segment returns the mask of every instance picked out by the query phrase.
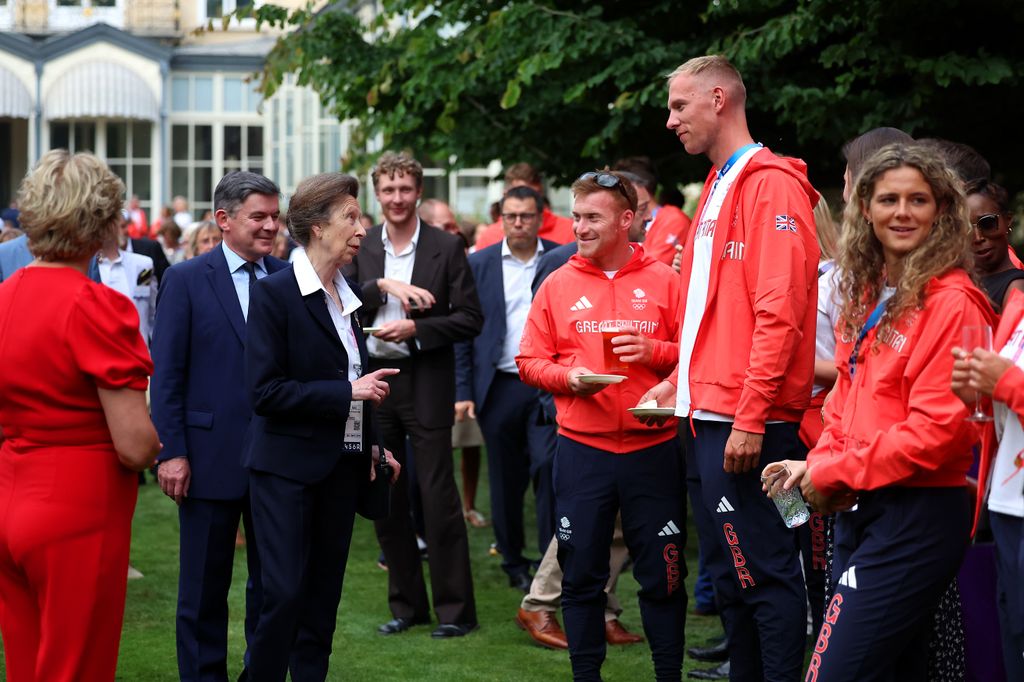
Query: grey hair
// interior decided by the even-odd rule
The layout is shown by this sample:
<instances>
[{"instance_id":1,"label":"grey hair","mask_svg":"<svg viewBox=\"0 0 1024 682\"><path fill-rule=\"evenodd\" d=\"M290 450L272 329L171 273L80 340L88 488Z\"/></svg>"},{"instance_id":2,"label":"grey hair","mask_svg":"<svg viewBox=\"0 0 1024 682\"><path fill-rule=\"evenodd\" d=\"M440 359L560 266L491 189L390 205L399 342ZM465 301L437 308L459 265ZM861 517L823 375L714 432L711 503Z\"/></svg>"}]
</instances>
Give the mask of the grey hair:
<instances>
[{"instance_id":1,"label":"grey hair","mask_svg":"<svg viewBox=\"0 0 1024 682\"><path fill-rule=\"evenodd\" d=\"M238 209L252 193L276 197L280 197L280 189L274 182L262 175L248 171L230 171L218 183L214 193L214 211L223 210L233 218Z\"/></svg>"}]
</instances>

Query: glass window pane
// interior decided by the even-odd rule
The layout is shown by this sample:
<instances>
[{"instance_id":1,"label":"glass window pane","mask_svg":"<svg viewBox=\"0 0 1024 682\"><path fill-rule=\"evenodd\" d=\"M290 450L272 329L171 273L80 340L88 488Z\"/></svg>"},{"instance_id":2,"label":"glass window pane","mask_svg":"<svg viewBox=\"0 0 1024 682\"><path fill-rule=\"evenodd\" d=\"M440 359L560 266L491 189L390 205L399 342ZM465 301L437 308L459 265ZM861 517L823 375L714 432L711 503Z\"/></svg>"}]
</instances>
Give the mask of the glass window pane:
<instances>
[{"instance_id":1,"label":"glass window pane","mask_svg":"<svg viewBox=\"0 0 1024 682\"><path fill-rule=\"evenodd\" d=\"M240 78L225 77L223 91L223 107L224 111L237 112L245 110L243 84Z\"/></svg>"},{"instance_id":2,"label":"glass window pane","mask_svg":"<svg viewBox=\"0 0 1024 682\"><path fill-rule=\"evenodd\" d=\"M187 197L189 194L188 180L189 176L189 169L184 167L177 167L172 169L171 184L171 192L173 196L183 196Z\"/></svg>"},{"instance_id":3,"label":"glass window pane","mask_svg":"<svg viewBox=\"0 0 1024 682\"><path fill-rule=\"evenodd\" d=\"M93 152L96 150L96 124L92 122L76 122L74 125L74 152L88 151Z\"/></svg>"},{"instance_id":4,"label":"glass window pane","mask_svg":"<svg viewBox=\"0 0 1024 682\"><path fill-rule=\"evenodd\" d=\"M50 124L50 148L53 149L63 148L67 149L69 147L70 127L69 123L59 122Z\"/></svg>"},{"instance_id":5,"label":"glass window pane","mask_svg":"<svg viewBox=\"0 0 1024 682\"><path fill-rule=\"evenodd\" d=\"M58 0L57 5L60 6L81 6L81 0Z\"/></svg>"},{"instance_id":6,"label":"glass window pane","mask_svg":"<svg viewBox=\"0 0 1024 682\"><path fill-rule=\"evenodd\" d=\"M131 188L129 186L129 179L127 176L127 168L125 164L121 163L110 163L108 165L111 171L120 178L126 187L126 192L131 192Z\"/></svg>"},{"instance_id":7,"label":"glass window pane","mask_svg":"<svg viewBox=\"0 0 1024 682\"><path fill-rule=\"evenodd\" d=\"M141 201L149 201L151 198L151 168L148 163L137 164L132 165L132 176L131 193L137 195Z\"/></svg>"},{"instance_id":8,"label":"glass window pane","mask_svg":"<svg viewBox=\"0 0 1024 682\"><path fill-rule=\"evenodd\" d=\"M448 179L444 176L425 176L423 179L423 197L438 199L444 201L448 201Z\"/></svg>"},{"instance_id":9,"label":"glass window pane","mask_svg":"<svg viewBox=\"0 0 1024 682\"><path fill-rule=\"evenodd\" d=\"M263 156L263 126L249 126L247 130L247 154L250 158Z\"/></svg>"},{"instance_id":10,"label":"glass window pane","mask_svg":"<svg viewBox=\"0 0 1024 682\"><path fill-rule=\"evenodd\" d=\"M116 7L116 0L92 0L91 4L94 7Z\"/></svg>"},{"instance_id":11,"label":"glass window pane","mask_svg":"<svg viewBox=\"0 0 1024 682\"><path fill-rule=\"evenodd\" d=\"M223 0L206 0L207 16L209 18L219 17L223 16Z\"/></svg>"},{"instance_id":12,"label":"glass window pane","mask_svg":"<svg viewBox=\"0 0 1024 682\"><path fill-rule=\"evenodd\" d=\"M203 126L194 126L194 152L193 159L198 160L210 161L213 157L212 142L212 126L207 125Z\"/></svg>"},{"instance_id":13,"label":"glass window pane","mask_svg":"<svg viewBox=\"0 0 1024 682\"><path fill-rule=\"evenodd\" d=\"M136 159L149 159L152 155L151 144L152 146L152 124L148 122L138 122L133 124L132 157Z\"/></svg>"},{"instance_id":14,"label":"glass window pane","mask_svg":"<svg viewBox=\"0 0 1024 682\"><path fill-rule=\"evenodd\" d=\"M227 162L240 160L242 155L242 126L228 125L224 127L224 147L223 158Z\"/></svg>"},{"instance_id":15,"label":"glass window pane","mask_svg":"<svg viewBox=\"0 0 1024 682\"><path fill-rule=\"evenodd\" d=\"M196 77L194 80L194 95L195 93L194 108L195 111L213 111L213 79L210 77Z\"/></svg>"},{"instance_id":16,"label":"glass window pane","mask_svg":"<svg viewBox=\"0 0 1024 682\"><path fill-rule=\"evenodd\" d=\"M175 111L186 111L190 110L189 95L189 78L186 76L176 76L172 78L172 109Z\"/></svg>"},{"instance_id":17,"label":"glass window pane","mask_svg":"<svg viewBox=\"0 0 1024 682\"><path fill-rule=\"evenodd\" d=\"M260 174L261 176L263 173L263 167L261 166L250 166L249 170L254 173Z\"/></svg>"},{"instance_id":18,"label":"glass window pane","mask_svg":"<svg viewBox=\"0 0 1024 682\"><path fill-rule=\"evenodd\" d=\"M247 107L248 111L255 112L257 111L262 101L262 95L258 92L259 82L257 79L253 78L248 83L248 98Z\"/></svg>"},{"instance_id":19,"label":"glass window pane","mask_svg":"<svg viewBox=\"0 0 1024 682\"><path fill-rule=\"evenodd\" d=\"M123 122L116 122L112 121L107 123L106 148L106 155L108 159L122 159L128 157L128 124Z\"/></svg>"},{"instance_id":20,"label":"glass window pane","mask_svg":"<svg viewBox=\"0 0 1024 682\"><path fill-rule=\"evenodd\" d=\"M208 202L212 201L213 191L213 172L211 168L197 167L195 170L195 192L194 197L197 202Z\"/></svg>"},{"instance_id":21,"label":"glass window pane","mask_svg":"<svg viewBox=\"0 0 1024 682\"><path fill-rule=\"evenodd\" d=\"M173 125L171 133L172 160L181 161L189 159L189 144L188 135L189 127L186 125ZM174 193L179 195L179 192Z\"/></svg>"}]
</instances>

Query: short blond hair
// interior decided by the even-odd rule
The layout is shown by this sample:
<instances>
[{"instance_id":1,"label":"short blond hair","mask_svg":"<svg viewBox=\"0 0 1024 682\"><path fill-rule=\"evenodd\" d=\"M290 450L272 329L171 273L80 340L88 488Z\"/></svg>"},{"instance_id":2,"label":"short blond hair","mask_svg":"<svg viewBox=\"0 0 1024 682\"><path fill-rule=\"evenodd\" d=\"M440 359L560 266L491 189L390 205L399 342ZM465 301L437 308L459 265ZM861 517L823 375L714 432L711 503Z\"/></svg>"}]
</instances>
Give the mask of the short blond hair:
<instances>
[{"instance_id":1,"label":"short blond hair","mask_svg":"<svg viewBox=\"0 0 1024 682\"><path fill-rule=\"evenodd\" d=\"M103 161L89 153L72 154L63 148L46 152L22 182L18 192L19 219L28 237L29 247L34 255L45 261L75 260L96 252L113 233L120 220L125 186Z\"/></svg>"},{"instance_id":2,"label":"short blond hair","mask_svg":"<svg viewBox=\"0 0 1024 682\"><path fill-rule=\"evenodd\" d=\"M746 90L742 77L738 70L724 55L706 55L688 60L669 73L666 79L670 84L678 75L687 74L693 76L711 76L724 80L723 85L732 85L735 92L741 98L740 102L745 102Z\"/></svg>"}]
</instances>

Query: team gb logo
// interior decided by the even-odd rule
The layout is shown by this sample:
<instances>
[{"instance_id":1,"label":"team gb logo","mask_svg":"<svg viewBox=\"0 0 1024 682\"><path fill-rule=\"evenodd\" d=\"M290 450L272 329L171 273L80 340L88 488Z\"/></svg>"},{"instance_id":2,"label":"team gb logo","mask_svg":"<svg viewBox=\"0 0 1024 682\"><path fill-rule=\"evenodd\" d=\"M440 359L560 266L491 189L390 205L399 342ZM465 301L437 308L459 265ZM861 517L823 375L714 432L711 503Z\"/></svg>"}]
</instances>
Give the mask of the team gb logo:
<instances>
[{"instance_id":1,"label":"team gb logo","mask_svg":"<svg viewBox=\"0 0 1024 682\"><path fill-rule=\"evenodd\" d=\"M632 291L634 297L632 300L632 306L635 310L640 311L645 309L647 302L646 293L642 288L637 288Z\"/></svg>"}]
</instances>

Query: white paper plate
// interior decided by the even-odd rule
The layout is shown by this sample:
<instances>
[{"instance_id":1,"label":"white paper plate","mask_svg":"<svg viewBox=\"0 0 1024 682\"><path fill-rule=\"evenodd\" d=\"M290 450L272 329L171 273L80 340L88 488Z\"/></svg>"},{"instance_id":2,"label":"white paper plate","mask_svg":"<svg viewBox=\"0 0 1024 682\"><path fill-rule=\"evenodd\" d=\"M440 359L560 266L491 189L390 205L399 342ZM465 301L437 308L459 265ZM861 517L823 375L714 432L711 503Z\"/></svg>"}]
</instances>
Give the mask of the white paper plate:
<instances>
[{"instance_id":1,"label":"white paper plate","mask_svg":"<svg viewBox=\"0 0 1024 682\"><path fill-rule=\"evenodd\" d=\"M632 415L646 417L646 416L657 417L675 416L675 408L671 407L660 407L648 408L634 407L627 410L633 414Z\"/></svg>"},{"instance_id":2,"label":"white paper plate","mask_svg":"<svg viewBox=\"0 0 1024 682\"><path fill-rule=\"evenodd\" d=\"M599 384L616 384L624 381L627 377L623 375L609 374L584 374L576 376L582 383Z\"/></svg>"}]
</instances>

